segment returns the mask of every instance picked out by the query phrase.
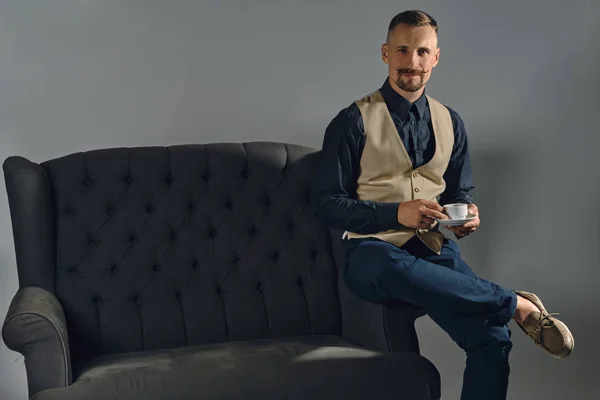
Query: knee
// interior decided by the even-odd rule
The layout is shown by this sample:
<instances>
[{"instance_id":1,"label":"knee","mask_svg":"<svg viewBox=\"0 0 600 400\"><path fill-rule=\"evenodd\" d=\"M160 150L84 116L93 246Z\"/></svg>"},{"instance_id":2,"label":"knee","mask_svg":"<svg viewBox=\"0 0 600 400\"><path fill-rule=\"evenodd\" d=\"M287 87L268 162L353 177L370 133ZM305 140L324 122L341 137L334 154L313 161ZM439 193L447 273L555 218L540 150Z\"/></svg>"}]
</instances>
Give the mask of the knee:
<instances>
[{"instance_id":1,"label":"knee","mask_svg":"<svg viewBox=\"0 0 600 400\"><path fill-rule=\"evenodd\" d=\"M382 262L374 257L368 260L363 257L347 258L345 267L343 271L343 278L346 285L353 293L364 300L376 303L389 300L389 296L384 291L382 287L381 282L386 280L386 276L390 267L388 263Z\"/></svg>"},{"instance_id":2,"label":"knee","mask_svg":"<svg viewBox=\"0 0 600 400\"><path fill-rule=\"evenodd\" d=\"M379 299L377 287L368 265L347 261L343 273L343 280L348 289L355 295L363 300L370 302L377 302Z\"/></svg>"}]
</instances>

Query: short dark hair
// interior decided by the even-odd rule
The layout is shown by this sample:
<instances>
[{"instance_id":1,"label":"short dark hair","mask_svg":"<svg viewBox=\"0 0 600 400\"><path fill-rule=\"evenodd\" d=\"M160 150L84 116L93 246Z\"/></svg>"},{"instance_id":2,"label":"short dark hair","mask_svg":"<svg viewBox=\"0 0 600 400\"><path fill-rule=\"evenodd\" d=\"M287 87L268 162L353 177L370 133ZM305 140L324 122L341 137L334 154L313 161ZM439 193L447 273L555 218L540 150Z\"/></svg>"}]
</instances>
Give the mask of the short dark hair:
<instances>
[{"instance_id":1,"label":"short dark hair","mask_svg":"<svg viewBox=\"0 0 600 400\"><path fill-rule=\"evenodd\" d=\"M389 36L392 31L400 24L404 24L415 27L425 26L428 25L432 27L437 35L438 31L438 25L435 19L429 14L423 11L417 10L407 10L396 15L391 21L388 28L387 37L386 41L389 41Z\"/></svg>"}]
</instances>

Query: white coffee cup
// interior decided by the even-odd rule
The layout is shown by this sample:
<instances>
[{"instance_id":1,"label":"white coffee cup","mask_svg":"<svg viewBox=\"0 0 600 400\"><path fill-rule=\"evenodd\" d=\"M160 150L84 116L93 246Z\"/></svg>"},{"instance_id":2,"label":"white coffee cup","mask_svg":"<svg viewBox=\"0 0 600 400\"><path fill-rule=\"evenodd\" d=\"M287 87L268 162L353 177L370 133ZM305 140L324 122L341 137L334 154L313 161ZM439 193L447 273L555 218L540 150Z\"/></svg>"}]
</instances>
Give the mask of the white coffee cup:
<instances>
[{"instance_id":1,"label":"white coffee cup","mask_svg":"<svg viewBox=\"0 0 600 400\"><path fill-rule=\"evenodd\" d=\"M443 206L445 212L449 217L449 218L453 220L466 218L468 215L468 204L464 203L454 203L452 204L448 204Z\"/></svg>"}]
</instances>

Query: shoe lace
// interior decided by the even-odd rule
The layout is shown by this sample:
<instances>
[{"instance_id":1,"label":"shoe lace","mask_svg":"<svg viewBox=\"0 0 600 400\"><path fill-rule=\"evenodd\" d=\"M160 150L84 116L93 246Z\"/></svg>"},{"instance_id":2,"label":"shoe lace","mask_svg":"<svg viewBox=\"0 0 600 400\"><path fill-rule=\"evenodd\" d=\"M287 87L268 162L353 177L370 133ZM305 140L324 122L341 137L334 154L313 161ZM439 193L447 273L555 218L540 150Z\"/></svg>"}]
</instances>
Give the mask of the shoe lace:
<instances>
[{"instance_id":1,"label":"shoe lace","mask_svg":"<svg viewBox=\"0 0 600 400\"><path fill-rule=\"evenodd\" d=\"M533 339L536 344L541 344L541 332L545 329L549 329L553 327L554 323L550 319L550 317L559 315L559 313L546 313L537 323L535 327L529 332L526 334Z\"/></svg>"}]
</instances>

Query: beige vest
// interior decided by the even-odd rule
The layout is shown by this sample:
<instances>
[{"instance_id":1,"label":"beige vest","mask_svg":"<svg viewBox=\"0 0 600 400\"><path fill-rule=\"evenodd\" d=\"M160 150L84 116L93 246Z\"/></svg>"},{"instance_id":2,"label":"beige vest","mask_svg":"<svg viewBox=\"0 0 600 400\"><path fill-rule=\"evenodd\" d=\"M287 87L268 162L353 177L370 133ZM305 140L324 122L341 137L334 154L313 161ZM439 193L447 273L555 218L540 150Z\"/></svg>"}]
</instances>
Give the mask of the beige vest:
<instances>
[{"instance_id":1,"label":"beige vest","mask_svg":"<svg viewBox=\"0 0 600 400\"><path fill-rule=\"evenodd\" d=\"M454 143L454 133L451 117L448 109L435 99L427 96L435 140L435 152L433 158L427 164L414 169L410 158L396 128L382 95L378 90L356 102L364 121L365 143L360 162L360 173L357 184L357 195L359 200L370 200L378 202L404 202L416 199L425 199L435 201L443 192L446 186L443 177L451 156ZM432 251L440 254L444 236L439 230L438 222L429 230L404 227L399 229L371 234L343 233L350 238L375 237L394 244L400 247L416 234Z\"/></svg>"}]
</instances>

